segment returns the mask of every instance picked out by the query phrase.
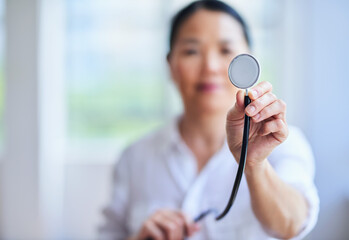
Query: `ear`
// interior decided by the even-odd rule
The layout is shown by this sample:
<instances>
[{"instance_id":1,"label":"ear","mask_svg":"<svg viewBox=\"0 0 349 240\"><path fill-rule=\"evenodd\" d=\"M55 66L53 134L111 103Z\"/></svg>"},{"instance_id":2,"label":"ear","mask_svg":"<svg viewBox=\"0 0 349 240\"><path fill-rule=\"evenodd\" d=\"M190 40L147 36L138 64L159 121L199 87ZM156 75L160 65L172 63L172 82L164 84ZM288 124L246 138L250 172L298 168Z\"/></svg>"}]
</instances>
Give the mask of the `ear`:
<instances>
[{"instance_id":1,"label":"ear","mask_svg":"<svg viewBox=\"0 0 349 240\"><path fill-rule=\"evenodd\" d=\"M168 52L166 56L166 59L168 63L170 62L171 54L171 52Z\"/></svg>"},{"instance_id":2,"label":"ear","mask_svg":"<svg viewBox=\"0 0 349 240\"><path fill-rule=\"evenodd\" d=\"M176 86L177 84L177 80L174 68L174 64L173 59L171 53L172 52L169 52L166 57L170 73L171 80L173 81Z\"/></svg>"}]
</instances>

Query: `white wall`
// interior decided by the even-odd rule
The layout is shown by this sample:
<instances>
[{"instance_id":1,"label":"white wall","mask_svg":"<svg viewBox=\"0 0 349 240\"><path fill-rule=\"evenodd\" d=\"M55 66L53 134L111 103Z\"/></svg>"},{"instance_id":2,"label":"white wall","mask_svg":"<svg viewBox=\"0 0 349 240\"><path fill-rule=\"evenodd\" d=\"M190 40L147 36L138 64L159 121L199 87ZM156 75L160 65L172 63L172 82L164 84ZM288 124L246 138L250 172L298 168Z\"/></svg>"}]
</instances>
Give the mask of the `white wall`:
<instances>
[{"instance_id":1,"label":"white wall","mask_svg":"<svg viewBox=\"0 0 349 240\"><path fill-rule=\"evenodd\" d=\"M309 92L305 104L308 111L307 117L308 121L305 129L312 143L316 158L317 168L316 183L318 187L321 201L321 210L318 223L310 239L348 239L349 233L349 179L348 175L349 165L349 128L348 124L349 116L348 98L349 80L349 59L349 2L344 0L326 1L312 0L308 10L309 23L306 23L308 34L308 56L305 63L307 68L305 81Z\"/></svg>"},{"instance_id":2,"label":"white wall","mask_svg":"<svg viewBox=\"0 0 349 240\"><path fill-rule=\"evenodd\" d=\"M40 215L39 210L38 163L39 150L38 123L38 86L37 82L38 74L37 68L38 32L37 24L38 16L38 6L36 1L28 1L12 0L7 2L6 11L6 65L5 69L6 73L5 115L5 135L4 158L1 164L1 220L2 228L1 230L2 238L9 239L23 238L27 236L37 237L41 235Z\"/></svg>"},{"instance_id":3,"label":"white wall","mask_svg":"<svg viewBox=\"0 0 349 240\"><path fill-rule=\"evenodd\" d=\"M7 0L5 9L6 15L5 27L6 31L5 82L5 142L3 159L1 163L1 184L0 188L1 204L1 239L59 239L61 230L61 217L63 197L63 171L64 152L63 148L64 128L63 74L62 67L63 54L61 37L63 38L61 31L62 25L62 0Z\"/></svg>"},{"instance_id":4,"label":"white wall","mask_svg":"<svg viewBox=\"0 0 349 240\"><path fill-rule=\"evenodd\" d=\"M63 223L64 238L73 240L78 239L97 239L97 229L104 221L102 214L102 208L106 206L111 197L112 175L112 166L115 164L70 164L65 167L65 187L64 200Z\"/></svg>"},{"instance_id":5,"label":"white wall","mask_svg":"<svg viewBox=\"0 0 349 240\"><path fill-rule=\"evenodd\" d=\"M349 128L347 122L349 118L348 96L347 91L349 87L349 62L348 58L349 54L349 2L342 0L317 0L303 1L292 1L292 9L288 9L291 28L284 28L288 40L285 55L286 63L284 71L286 80L283 89L283 93L288 103L290 122L299 125L305 132L311 143L316 159L316 182L320 198L320 211L318 224L307 239L322 240L339 240L348 239L349 233L349 179L348 175L349 163L349 155L347 151L349 147Z\"/></svg>"}]
</instances>

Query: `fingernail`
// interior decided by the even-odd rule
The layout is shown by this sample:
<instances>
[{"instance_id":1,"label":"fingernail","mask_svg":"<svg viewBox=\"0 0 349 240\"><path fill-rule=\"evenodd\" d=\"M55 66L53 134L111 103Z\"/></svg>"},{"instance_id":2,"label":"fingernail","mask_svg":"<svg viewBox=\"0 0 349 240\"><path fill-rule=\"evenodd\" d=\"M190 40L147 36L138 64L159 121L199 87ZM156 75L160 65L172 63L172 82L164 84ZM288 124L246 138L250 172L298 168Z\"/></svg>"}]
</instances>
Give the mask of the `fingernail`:
<instances>
[{"instance_id":1,"label":"fingernail","mask_svg":"<svg viewBox=\"0 0 349 240\"><path fill-rule=\"evenodd\" d=\"M252 106L248 106L247 108L247 112L250 114L253 114L255 110L255 107L251 105Z\"/></svg>"},{"instance_id":2,"label":"fingernail","mask_svg":"<svg viewBox=\"0 0 349 240\"><path fill-rule=\"evenodd\" d=\"M252 118L256 119L254 120L258 120L260 118L260 114L258 114Z\"/></svg>"}]
</instances>

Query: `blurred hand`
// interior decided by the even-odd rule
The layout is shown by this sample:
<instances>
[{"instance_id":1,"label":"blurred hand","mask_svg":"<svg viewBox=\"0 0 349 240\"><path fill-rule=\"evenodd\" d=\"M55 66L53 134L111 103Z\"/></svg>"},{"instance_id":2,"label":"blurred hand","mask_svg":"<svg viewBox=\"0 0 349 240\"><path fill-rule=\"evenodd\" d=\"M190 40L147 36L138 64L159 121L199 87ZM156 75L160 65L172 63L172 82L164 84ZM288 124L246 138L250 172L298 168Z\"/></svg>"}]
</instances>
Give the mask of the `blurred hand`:
<instances>
[{"instance_id":1,"label":"blurred hand","mask_svg":"<svg viewBox=\"0 0 349 240\"><path fill-rule=\"evenodd\" d=\"M226 127L228 145L237 162L238 160L239 162L241 149L244 123L244 113L251 117L251 122L247 155L246 164L246 169L261 165L275 147L285 141L288 135L288 127L285 119L286 109L286 104L272 93L272 85L268 82L262 82L249 90L249 95L251 102L245 109L244 102L245 91L241 90L236 94L236 104L228 113Z\"/></svg>"},{"instance_id":2,"label":"blurred hand","mask_svg":"<svg viewBox=\"0 0 349 240\"><path fill-rule=\"evenodd\" d=\"M149 239L156 240L182 240L186 237L189 237L199 230L199 226L195 223L188 219L186 215L180 211L165 209L167 210L162 209L157 211L144 222L141 229L137 235L134 239L141 240Z\"/></svg>"}]
</instances>

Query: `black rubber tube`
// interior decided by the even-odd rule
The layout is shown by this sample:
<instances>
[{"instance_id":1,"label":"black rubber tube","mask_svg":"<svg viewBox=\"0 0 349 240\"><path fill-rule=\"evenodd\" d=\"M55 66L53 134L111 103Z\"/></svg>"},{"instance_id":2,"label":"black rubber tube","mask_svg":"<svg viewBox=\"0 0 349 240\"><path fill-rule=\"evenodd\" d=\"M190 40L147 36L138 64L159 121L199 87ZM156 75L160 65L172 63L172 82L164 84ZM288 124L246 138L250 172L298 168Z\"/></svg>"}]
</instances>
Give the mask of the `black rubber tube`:
<instances>
[{"instance_id":1,"label":"black rubber tube","mask_svg":"<svg viewBox=\"0 0 349 240\"><path fill-rule=\"evenodd\" d=\"M244 170L246 162L247 151L248 147L248 142L250 126L250 117L245 114L244 119L244 124L243 135L241 152L239 164L237 174L234 183L231 195L227 205L223 212L219 215L216 218L217 221L221 219L228 213L234 202L240 185ZM203 218L210 213L215 212L214 210L210 209L209 209L198 216L194 221L197 222L201 220ZM251 103L250 97L246 96L245 97L244 101L245 107ZM149 237L145 239L148 240L153 240L153 238Z\"/></svg>"},{"instance_id":2,"label":"black rubber tube","mask_svg":"<svg viewBox=\"0 0 349 240\"><path fill-rule=\"evenodd\" d=\"M234 183L231 195L227 205L223 212L219 215L216 218L217 221L221 219L228 213L234 202L240 185L244 170L246 162L247 151L248 147L248 143L250 124L250 117L245 114L244 121L244 126L242 144L240 159L237 174ZM251 101L249 97L245 96L244 102L245 106L249 105Z\"/></svg>"}]
</instances>

